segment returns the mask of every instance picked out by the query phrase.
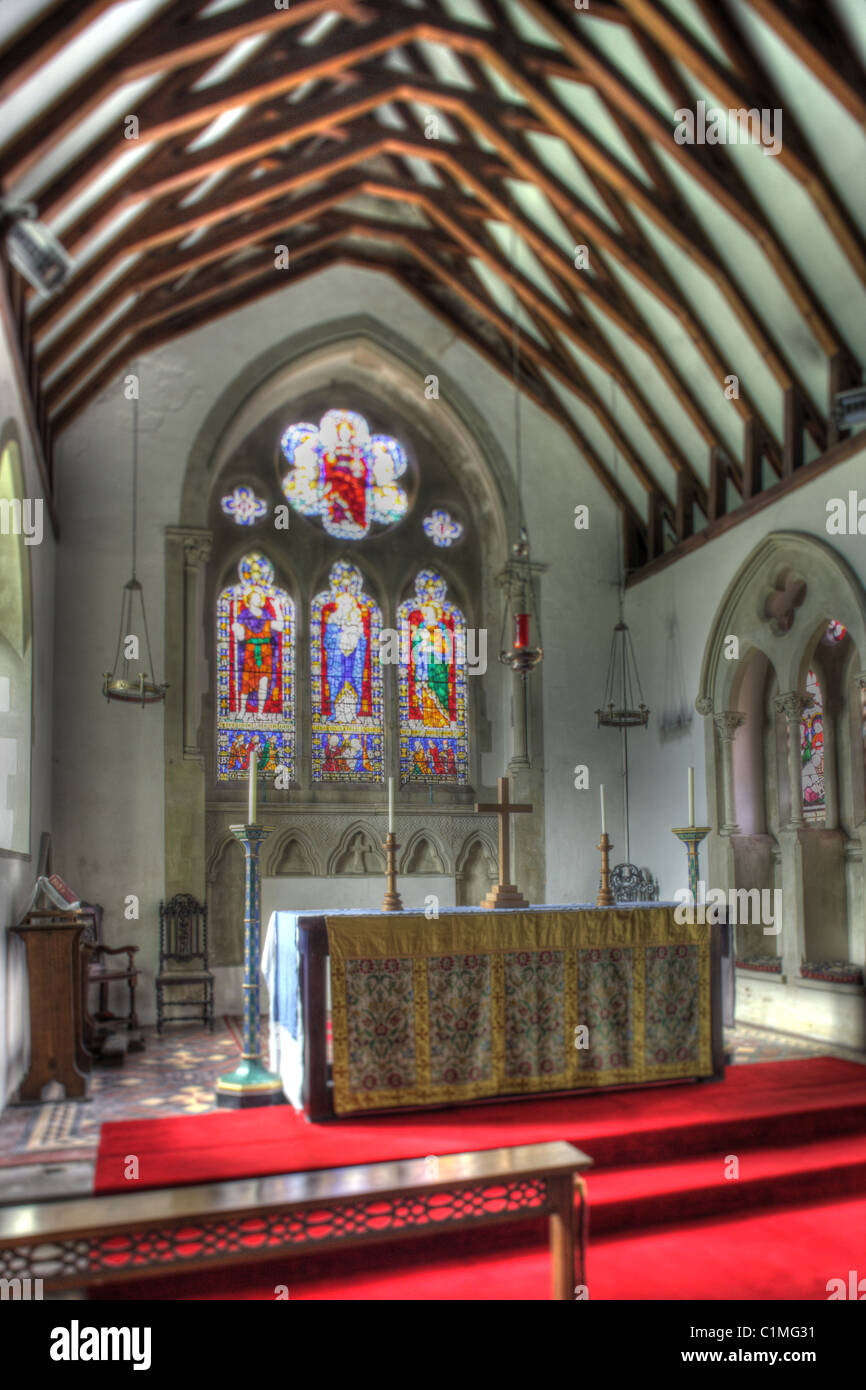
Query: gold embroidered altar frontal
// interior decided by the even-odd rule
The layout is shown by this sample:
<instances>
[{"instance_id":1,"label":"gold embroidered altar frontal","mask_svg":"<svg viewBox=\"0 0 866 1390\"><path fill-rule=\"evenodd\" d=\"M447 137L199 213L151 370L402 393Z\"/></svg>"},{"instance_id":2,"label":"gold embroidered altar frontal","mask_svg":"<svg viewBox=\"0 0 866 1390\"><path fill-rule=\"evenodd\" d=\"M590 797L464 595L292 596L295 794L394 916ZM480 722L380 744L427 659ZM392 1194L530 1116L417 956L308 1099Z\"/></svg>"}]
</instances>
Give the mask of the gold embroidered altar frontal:
<instances>
[{"instance_id":1,"label":"gold embroidered altar frontal","mask_svg":"<svg viewBox=\"0 0 866 1390\"><path fill-rule=\"evenodd\" d=\"M458 1102L496 1095L516 1095L713 1075L710 925L675 923L673 906L616 909L532 909L516 912L444 913L433 922L412 914L330 917L326 919L331 963L334 1113Z\"/></svg>"}]
</instances>

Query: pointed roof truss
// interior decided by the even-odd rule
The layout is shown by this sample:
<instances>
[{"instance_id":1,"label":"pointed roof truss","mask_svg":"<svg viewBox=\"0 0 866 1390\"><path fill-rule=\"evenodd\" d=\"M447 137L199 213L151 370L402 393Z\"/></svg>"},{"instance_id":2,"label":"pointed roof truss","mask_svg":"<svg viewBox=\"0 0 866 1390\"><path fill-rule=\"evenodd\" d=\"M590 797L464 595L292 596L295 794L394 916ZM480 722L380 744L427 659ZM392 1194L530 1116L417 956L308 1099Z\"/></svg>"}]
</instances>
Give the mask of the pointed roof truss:
<instances>
[{"instance_id":1,"label":"pointed roof truss","mask_svg":"<svg viewBox=\"0 0 866 1390\"><path fill-rule=\"evenodd\" d=\"M331 265L348 264L389 274L501 371L512 374L516 353L522 389L560 422L624 513L633 564L644 562L745 503L837 442L830 406L837 391L859 382L866 348L866 190L858 172L866 165L866 15L844 0L588 0L354 0L211 0L9 0L0 35L0 171L4 198L32 201L76 262L71 281L50 299L38 296L7 266L13 310L45 447L132 358ZM684 112L695 113L691 136L682 140Z\"/></svg>"}]
</instances>

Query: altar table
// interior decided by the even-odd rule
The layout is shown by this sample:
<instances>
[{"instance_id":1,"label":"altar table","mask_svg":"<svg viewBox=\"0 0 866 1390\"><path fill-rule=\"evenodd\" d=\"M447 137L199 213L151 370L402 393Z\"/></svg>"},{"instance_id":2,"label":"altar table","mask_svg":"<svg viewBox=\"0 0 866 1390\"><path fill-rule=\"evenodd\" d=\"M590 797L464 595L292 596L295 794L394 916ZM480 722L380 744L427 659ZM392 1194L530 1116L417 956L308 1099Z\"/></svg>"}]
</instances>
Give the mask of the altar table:
<instances>
[{"instance_id":1,"label":"altar table","mask_svg":"<svg viewBox=\"0 0 866 1390\"><path fill-rule=\"evenodd\" d=\"M598 909L588 906L538 907L520 910L449 909L430 921L421 913L272 914L262 962L271 997L271 1067L280 1072L288 1100L314 1121L359 1112L446 1105L664 1081L719 1077L724 1074L719 925L675 923L673 904L636 904ZM327 990L330 983L333 1062L329 1065Z\"/></svg>"}]
</instances>

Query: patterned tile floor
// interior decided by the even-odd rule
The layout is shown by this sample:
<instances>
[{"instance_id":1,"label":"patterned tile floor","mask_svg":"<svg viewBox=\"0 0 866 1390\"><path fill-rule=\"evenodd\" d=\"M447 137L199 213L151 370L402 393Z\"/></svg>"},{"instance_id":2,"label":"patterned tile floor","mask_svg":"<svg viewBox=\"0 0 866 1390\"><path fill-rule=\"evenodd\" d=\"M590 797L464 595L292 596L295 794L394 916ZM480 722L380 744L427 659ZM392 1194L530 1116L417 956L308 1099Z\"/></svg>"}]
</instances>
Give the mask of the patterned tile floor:
<instances>
[{"instance_id":1,"label":"patterned tile floor","mask_svg":"<svg viewBox=\"0 0 866 1390\"><path fill-rule=\"evenodd\" d=\"M216 1108L214 1086L218 1075L231 1069L239 1051L239 1019L219 1019L212 1034L198 1026L186 1026L158 1037L152 1029L145 1031L146 1048L143 1052L127 1054L123 1067L95 1068L92 1074L92 1100L86 1103L58 1101L34 1107L7 1107L0 1119L0 1171L22 1165L92 1162L96 1155L101 1124L107 1121L210 1112ZM817 1042L745 1026L726 1031L726 1043L734 1065L821 1055L832 1055L866 1063L866 1056Z\"/></svg>"},{"instance_id":2,"label":"patterned tile floor","mask_svg":"<svg viewBox=\"0 0 866 1390\"><path fill-rule=\"evenodd\" d=\"M217 1019L213 1033L200 1026L185 1025L158 1036L153 1028L143 1030L146 1050L127 1054L121 1067L93 1067L90 1102L59 1101L33 1106L9 1106L0 1117L0 1167L23 1163L95 1158L102 1122L184 1114L201 1114L215 1109L214 1085L219 1074L230 1071L238 1058L239 1020Z\"/></svg>"}]
</instances>

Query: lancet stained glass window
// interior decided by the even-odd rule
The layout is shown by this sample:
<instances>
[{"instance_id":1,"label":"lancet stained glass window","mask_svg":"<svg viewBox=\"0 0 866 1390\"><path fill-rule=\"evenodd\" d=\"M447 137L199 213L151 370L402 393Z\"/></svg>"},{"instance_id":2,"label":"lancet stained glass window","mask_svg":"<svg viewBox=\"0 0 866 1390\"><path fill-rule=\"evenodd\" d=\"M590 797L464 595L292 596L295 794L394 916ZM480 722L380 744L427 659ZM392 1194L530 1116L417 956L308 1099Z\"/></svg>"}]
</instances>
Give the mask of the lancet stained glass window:
<instances>
[{"instance_id":1,"label":"lancet stained glass window","mask_svg":"<svg viewBox=\"0 0 866 1390\"><path fill-rule=\"evenodd\" d=\"M294 606L288 594L274 583L274 567L264 554L256 550L243 557L238 566L239 582L224 589L217 602L217 777L222 782L248 778L249 760L254 747L261 775L272 775L283 766L291 779L294 774Z\"/></svg>"},{"instance_id":2,"label":"lancet stained glass window","mask_svg":"<svg viewBox=\"0 0 866 1390\"><path fill-rule=\"evenodd\" d=\"M401 604L397 612L400 643L399 662L400 771L402 785L413 781L466 784L468 776L468 746L466 716L466 629L462 612L446 599L447 583L436 572L424 569L415 580L415 596Z\"/></svg>"},{"instance_id":3,"label":"lancet stained glass window","mask_svg":"<svg viewBox=\"0 0 866 1390\"><path fill-rule=\"evenodd\" d=\"M805 819L819 819L825 810L823 699L821 688L816 673L810 669L806 678L807 704L802 715L801 732L802 785L803 808Z\"/></svg>"},{"instance_id":4,"label":"lancet stained glass window","mask_svg":"<svg viewBox=\"0 0 866 1390\"><path fill-rule=\"evenodd\" d=\"M397 481L407 471L406 455L397 440L385 435L371 435L367 421L358 413L343 409L330 409L317 425L303 421L287 427L280 443L289 468L281 484L289 504L303 515L319 519L329 535L342 539L361 539L369 535L372 525L391 526L405 515L408 505L407 494Z\"/></svg>"},{"instance_id":5,"label":"lancet stained glass window","mask_svg":"<svg viewBox=\"0 0 866 1390\"><path fill-rule=\"evenodd\" d=\"M383 781L383 687L379 648L382 618L379 608L364 591L362 575L353 565L341 560L330 571L329 590L316 596L311 607L312 738L313 781L378 782Z\"/></svg>"}]
</instances>

